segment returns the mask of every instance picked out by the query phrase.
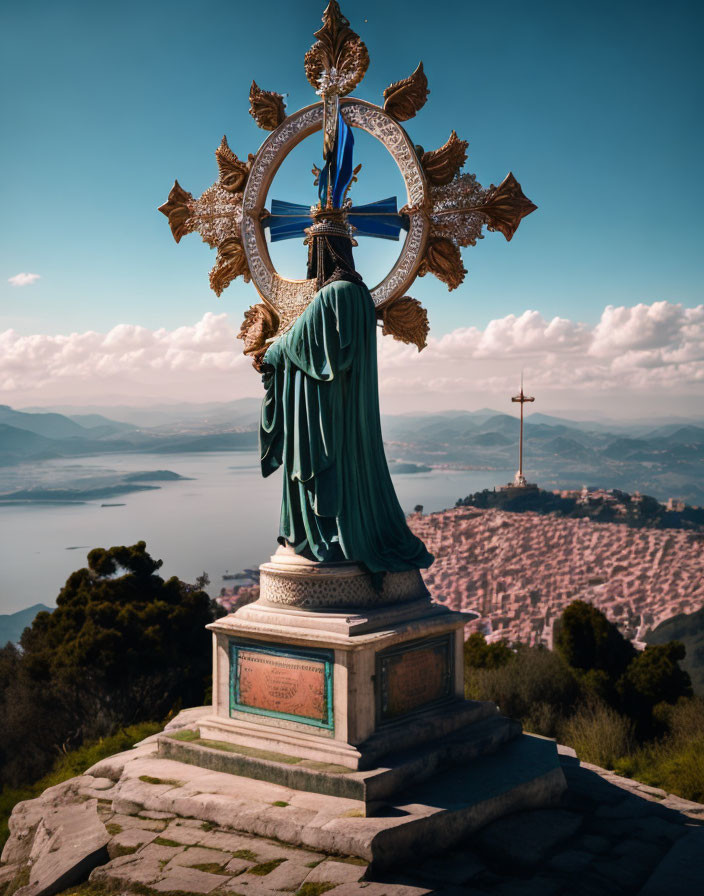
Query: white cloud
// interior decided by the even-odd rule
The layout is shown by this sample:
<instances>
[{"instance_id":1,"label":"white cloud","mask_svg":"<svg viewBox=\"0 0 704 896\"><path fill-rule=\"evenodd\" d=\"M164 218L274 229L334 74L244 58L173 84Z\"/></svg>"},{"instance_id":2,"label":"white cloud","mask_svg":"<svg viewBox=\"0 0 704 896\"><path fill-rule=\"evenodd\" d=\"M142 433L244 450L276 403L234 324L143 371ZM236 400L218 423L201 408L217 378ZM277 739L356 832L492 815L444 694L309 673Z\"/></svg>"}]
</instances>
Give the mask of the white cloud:
<instances>
[{"instance_id":1,"label":"white cloud","mask_svg":"<svg viewBox=\"0 0 704 896\"><path fill-rule=\"evenodd\" d=\"M595 326L563 318L546 319L534 310L493 320L483 329L468 327L431 339L422 353L389 337L379 338L380 386L385 412L498 404L516 389L522 369L526 371L526 386L540 398L540 410L564 406L566 399L582 405L591 400L609 411L636 412L634 402L669 414L674 396L687 396L688 408L701 414L704 379L704 304L690 309L668 301L624 307L607 306ZM65 335L21 335L12 330L0 334L0 387L6 402L41 403L94 400L109 395L115 400L131 401L146 398L185 400L223 400L260 393L259 378L242 352L237 330L226 314L207 313L195 324L170 330L120 324L104 334L90 331Z\"/></svg>"},{"instance_id":2,"label":"white cloud","mask_svg":"<svg viewBox=\"0 0 704 896\"><path fill-rule=\"evenodd\" d=\"M121 324L104 334L91 331L66 335L19 335L12 329L0 334L0 391L7 393L15 391L38 397L85 394L95 398L106 392L132 397L147 395L164 398L209 399L204 390L214 387L228 399L233 391L233 371L246 368L248 363L226 314L207 313L196 324L171 330L161 329L154 331L140 326ZM258 377L252 372L250 387L256 388Z\"/></svg>"},{"instance_id":3,"label":"white cloud","mask_svg":"<svg viewBox=\"0 0 704 896\"><path fill-rule=\"evenodd\" d=\"M40 279L40 275L35 273L28 273L22 272L8 278L8 281L12 286L19 287L30 285Z\"/></svg>"},{"instance_id":4,"label":"white cloud","mask_svg":"<svg viewBox=\"0 0 704 896\"><path fill-rule=\"evenodd\" d=\"M381 391L388 409L402 410L433 392L423 406L430 409L440 393L445 393L445 407L494 402L516 388L522 369L526 370L526 383L549 405L552 396L575 396L576 405L595 395L613 411L629 413L632 400L637 399L639 413L648 404L660 413L670 413L669 401L674 396L690 396L686 404L690 411L701 415L704 410L700 387L704 384L704 305L689 308L664 301L627 307L607 306L594 327L564 318L545 319L535 310L490 321L482 331L474 327L458 329L439 338L429 338L428 347L415 359L409 347L383 344L379 353Z\"/></svg>"}]
</instances>

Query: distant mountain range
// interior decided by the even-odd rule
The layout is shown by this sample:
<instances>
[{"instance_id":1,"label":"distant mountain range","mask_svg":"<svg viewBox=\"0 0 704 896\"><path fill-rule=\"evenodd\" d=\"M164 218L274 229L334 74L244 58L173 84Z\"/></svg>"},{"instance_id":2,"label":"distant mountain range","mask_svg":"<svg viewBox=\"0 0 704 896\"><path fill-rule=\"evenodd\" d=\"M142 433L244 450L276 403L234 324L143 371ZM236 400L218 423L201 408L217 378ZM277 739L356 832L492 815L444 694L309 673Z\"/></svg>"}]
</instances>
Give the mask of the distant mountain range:
<instances>
[{"instance_id":1,"label":"distant mountain range","mask_svg":"<svg viewBox=\"0 0 704 896\"><path fill-rule=\"evenodd\" d=\"M546 489L573 488L583 485L645 492L662 500L673 497L698 505L704 504L704 483L700 477L704 455L704 420L669 420L645 421L575 420L538 413L526 416L524 462L525 475ZM111 453L175 453L256 449L260 401L252 397L226 403L161 405L153 408L110 408L96 408L33 409L17 410L0 405L0 466L65 457ZM506 472L507 482L517 469L518 418L486 408L474 412L462 411L386 416L381 420L388 453L396 462Z\"/></svg>"},{"instance_id":2,"label":"distant mountain range","mask_svg":"<svg viewBox=\"0 0 704 896\"><path fill-rule=\"evenodd\" d=\"M704 457L704 421L666 423L655 426L644 423L613 423L567 420L542 414L527 415L524 431L524 471L528 479L547 489L574 488L583 485L651 494L661 500L674 497L696 505L704 504L704 485L700 476ZM518 463L519 420L515 417L486 409L476 412L461 411L385 418L383 422L388 452L399 460L458 468L488 469L507 472L507 480L512 479Z\"/></svg>"},{"instance_id":3,"label":"distant mountain range","mask_svg":"<svg viewBox=\"0 0 704 896\"><path fill-rule=\"evenodd\" d=\"M254 448L257 443L256 424L260 403L253 399L245 399L240 402L233 402L216 415L204 411L199 418L193 413L182 420L164 418L155 412L156 423L149 426L114 420L97 413L68 415L53 412L19 411L0 404L0 465L13 465L21 462L110 453L141 452L176 453L194 451L225 451Z\"/></svg>"},{"instance_id":4,"label":"distant mountain range","mask_svg":"<svg viewBox=\"0 0 704 896\"><path fill-rule=\"evenodd\" d=\"M0 649L9 643L18 643L25 628L31 624L38 613L42 611L47 611L51 612L51 609L45 605L40 603L12 614L0 614Z\"/></svg>"}]
</instances>

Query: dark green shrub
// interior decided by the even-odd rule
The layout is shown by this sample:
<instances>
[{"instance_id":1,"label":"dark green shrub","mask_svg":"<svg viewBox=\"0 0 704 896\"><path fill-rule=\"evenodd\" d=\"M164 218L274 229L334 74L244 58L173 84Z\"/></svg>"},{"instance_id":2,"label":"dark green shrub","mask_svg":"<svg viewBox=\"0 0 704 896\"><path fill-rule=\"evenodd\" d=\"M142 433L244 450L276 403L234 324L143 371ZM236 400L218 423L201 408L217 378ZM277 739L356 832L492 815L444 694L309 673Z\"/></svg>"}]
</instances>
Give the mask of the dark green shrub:
<instances>
[{"instance_id":1,"label":"dark green shrub","mask_svg":"<svg viewBox=\"0 0 704 896\"><path fill-rule=\"evenodd\" d=\"M571 667L584 671L597 670L603 671L610 678L614 680L623 673L637 652L633 646L607 618L604 614L591 604L583 601L575 601L566 607L556 625L555 648Z\"/></svg>"}]
</instances>

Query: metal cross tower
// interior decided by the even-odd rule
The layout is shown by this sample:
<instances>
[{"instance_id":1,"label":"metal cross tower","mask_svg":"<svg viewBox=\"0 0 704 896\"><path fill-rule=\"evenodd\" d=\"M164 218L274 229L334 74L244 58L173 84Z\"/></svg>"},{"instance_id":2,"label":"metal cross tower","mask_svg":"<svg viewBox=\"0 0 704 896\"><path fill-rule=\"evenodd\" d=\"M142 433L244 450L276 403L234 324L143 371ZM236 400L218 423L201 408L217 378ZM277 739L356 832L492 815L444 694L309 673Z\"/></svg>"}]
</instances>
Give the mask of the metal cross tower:
<instances>
[{"instance_id":1,"label":"metal cross tower","mask_svg":"<svg viewBox=\"0 0 704 896\"><path fill-rule=\"evenodd\" d=\"M514 480L514 485L523 487L527 485L523 472L523 434L524 412L524 404L527 402L534 402L536 398L525 395L523 389L523 376L521 376L521 387L519 395L512 397L511 401L520 403L520 430L519 453L519 468Z\"/></svg>"}]
</instances>

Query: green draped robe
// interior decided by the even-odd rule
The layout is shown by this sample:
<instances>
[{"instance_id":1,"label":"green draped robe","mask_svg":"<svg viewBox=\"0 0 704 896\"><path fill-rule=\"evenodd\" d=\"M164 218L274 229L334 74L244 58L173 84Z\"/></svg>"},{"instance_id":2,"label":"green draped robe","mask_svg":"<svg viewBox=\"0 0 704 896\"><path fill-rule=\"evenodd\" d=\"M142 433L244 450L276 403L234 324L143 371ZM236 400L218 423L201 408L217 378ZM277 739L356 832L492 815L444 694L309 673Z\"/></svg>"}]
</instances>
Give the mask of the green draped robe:
<instances>
[{"instance_id":1,"label":"green draped robe","mask_svg":"<svg viewBox=\"0 0 704 896\"><path fill-rule=\"evenodd\" d=\"M283 492L279 536L298 552L321 561L352 560L362 563L371 573L426 568L434 561L422 542L410 531L394 490L384 452L379 414L375 308L366 286L338 280L322 288L290 330L271 345L263 359L270 368L263 377L266 394L263 401L260 428L261 465L264 477L283 465Z\"/></svg>"}]
</instances>

